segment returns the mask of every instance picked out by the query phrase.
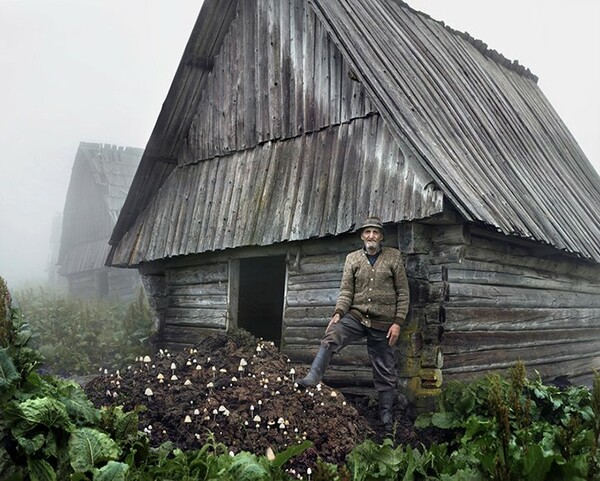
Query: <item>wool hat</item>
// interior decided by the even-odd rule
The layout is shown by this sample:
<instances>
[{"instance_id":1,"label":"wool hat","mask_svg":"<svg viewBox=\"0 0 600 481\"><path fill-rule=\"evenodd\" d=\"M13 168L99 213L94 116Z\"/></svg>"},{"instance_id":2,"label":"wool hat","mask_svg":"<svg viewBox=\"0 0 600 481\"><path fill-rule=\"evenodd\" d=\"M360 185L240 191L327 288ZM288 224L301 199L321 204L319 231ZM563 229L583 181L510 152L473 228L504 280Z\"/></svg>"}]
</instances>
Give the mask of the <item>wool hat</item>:
<instances>
[{"instance_id":1,"label":"wool hat","mask_svg":"<svg viewBox=\"0 0 600 481\"><path fill-rule=\"evenodd\" d=\"M379 229L383 232L383 226L381 221L379 217L373 216L369 216L363 223L360 229L364 229L368 227L374 227Z\"/></svg>"}]
</instances>

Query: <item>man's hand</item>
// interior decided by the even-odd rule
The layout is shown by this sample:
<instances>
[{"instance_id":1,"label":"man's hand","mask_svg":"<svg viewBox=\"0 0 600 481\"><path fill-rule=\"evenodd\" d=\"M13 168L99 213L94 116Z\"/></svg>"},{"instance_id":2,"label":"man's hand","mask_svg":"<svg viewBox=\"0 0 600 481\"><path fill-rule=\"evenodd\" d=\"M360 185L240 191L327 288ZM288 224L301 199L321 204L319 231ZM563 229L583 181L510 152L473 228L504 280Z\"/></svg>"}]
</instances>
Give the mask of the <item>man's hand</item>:
<instances>
[{"instance_id":1,"label":"man's hand","mask_svg":"<svg viewBox=\"0 0 600 481\"><path fill-rule=\"evenodd\" d=\"M327 327L326 331L328 331L332 325L333 324L338 323L341 317L339 313L337 313L333 315Z\"/></svg>"},{"instance_id":2,"label":"man's hand","mask_svg":"<svg viewBox=\"0 0 600 481\"><path fill-rule=\"evenodd\" d=\"M388 331L386 338L390 339L389 340L388 342L389 346L394 346L398 340L399 339L400 331L401 330L400 325L396 324L392 324Z\"/></svg>"}]
</instances>

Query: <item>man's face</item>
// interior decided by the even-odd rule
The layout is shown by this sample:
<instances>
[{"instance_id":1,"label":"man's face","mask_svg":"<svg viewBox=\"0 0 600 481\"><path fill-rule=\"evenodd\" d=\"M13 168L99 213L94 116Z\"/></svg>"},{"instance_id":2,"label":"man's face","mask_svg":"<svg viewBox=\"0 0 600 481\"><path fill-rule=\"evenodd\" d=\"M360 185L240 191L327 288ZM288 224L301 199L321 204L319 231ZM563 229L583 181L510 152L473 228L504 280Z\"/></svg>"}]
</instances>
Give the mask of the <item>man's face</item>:
<instances>
[{"instance_id":1,"label":"man's face","mask_svg":"<svg viewBox=\"0 0 600 481\"><path fill-rule=\"evenodd\" d=\"M365 247L368 251L375 251L379 250L380 245L383 238L383 233L380 229L373 227L367 227L361 231L361 238L364 243Z\"/></svg>"}]
</instances>

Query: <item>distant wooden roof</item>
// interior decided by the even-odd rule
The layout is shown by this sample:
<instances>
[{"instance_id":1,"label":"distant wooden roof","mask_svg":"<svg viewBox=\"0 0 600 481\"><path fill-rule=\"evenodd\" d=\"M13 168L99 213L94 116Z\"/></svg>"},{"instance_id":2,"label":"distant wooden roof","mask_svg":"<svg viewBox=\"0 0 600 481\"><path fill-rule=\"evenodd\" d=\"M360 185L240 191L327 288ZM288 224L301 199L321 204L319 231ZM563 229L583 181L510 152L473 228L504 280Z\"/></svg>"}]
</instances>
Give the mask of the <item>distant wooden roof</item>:
<instances>
[{"instance_id":1,"label":"distant wooden roof","mask_svg":"<svg viewBox=\"0 0 600 481\"><path fill-rule=\"evenodd\" d=\"M396 0L307 0L362 83L394 136L414 149L426 170L467 221L492 227L503 234L530 239L600 262L600 178L538 86L536 77L516 62L511 62L481 42L459 33ZM236 13L237 0L205 0L201 11L112 235L110 244L117 245L172 172L198 106L213 60Z\"/></svg>"},{"instance_id":2,"label":"distant wooden roof","mask_svg":"<svg viewBox=\"0 0 600 481\"><path fill-rule=\"evenodd\" d=\"M61 242L58 262L61 274L65 275L97 269L103 267L109 250L108 240L118 217L144 149L128 147L120 147L112 145L81 142L74 161L64 209Z\"/></svg>"}]
</instances>

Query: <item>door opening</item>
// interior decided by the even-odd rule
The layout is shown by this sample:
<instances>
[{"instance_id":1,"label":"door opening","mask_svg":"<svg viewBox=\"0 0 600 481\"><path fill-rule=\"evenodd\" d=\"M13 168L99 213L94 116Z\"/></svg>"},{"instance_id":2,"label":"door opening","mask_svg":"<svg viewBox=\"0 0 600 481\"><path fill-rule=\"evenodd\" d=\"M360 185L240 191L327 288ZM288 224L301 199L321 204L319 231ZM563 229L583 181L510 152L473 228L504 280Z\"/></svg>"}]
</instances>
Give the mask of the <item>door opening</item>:
<instances>
[{"instance_id":1,"label":"door opening","mask_svg":"<svg viewBox=\"0 0 600 481\"><path fill-rule=\"evenodd\" d=\"M243 328L254 335L267 341L273 341L278 348L280 348L282 325L285 277L286 271L285 257L267 257L240 259L239 270L239 296L237 321L238 327Z\"/></svg>"}]
</instances>

